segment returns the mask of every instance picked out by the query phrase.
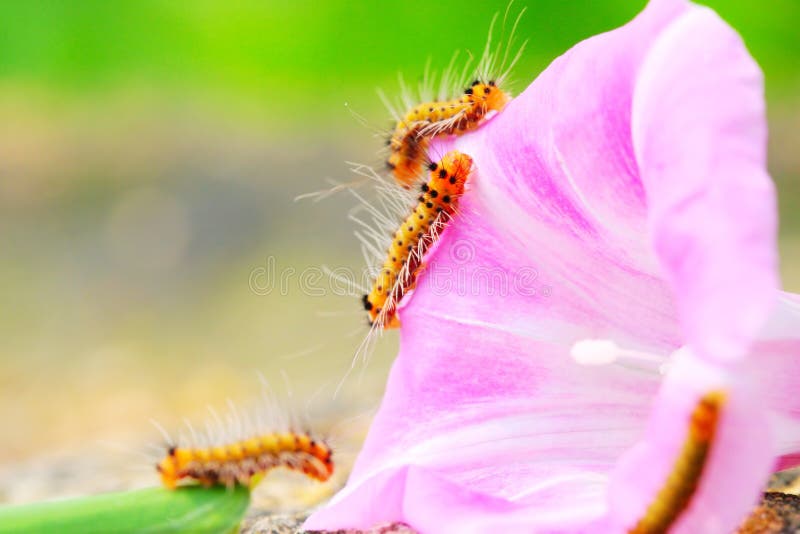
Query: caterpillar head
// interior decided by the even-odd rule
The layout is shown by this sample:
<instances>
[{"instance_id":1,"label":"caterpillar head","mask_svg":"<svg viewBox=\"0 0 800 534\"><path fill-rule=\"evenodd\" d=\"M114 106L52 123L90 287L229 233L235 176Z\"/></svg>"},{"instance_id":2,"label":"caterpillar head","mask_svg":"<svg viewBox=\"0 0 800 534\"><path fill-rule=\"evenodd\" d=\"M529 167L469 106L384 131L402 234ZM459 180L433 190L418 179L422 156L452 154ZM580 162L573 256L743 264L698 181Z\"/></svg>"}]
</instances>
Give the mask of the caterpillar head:
<instances>
[{"instance_id":1,"label":"caterpillar head","mask_svg":"<svg viewBox=\"0 0 800 534\"><path fill-rule=\"evenodd\" d=\"M431 181L436 184L436 188L443 193L453 195L459 195L463 192L465 183L472 169L473 161L470 156L461 152L455 150L445 154L438 164L432 163L429 167L431 174Z\"/></svg>"},{"instance_id":2,"label":"caterpillar head","mask_svg":"<svg viewBox=\"0 0 800 534\"><path fill-rule=\"evenodd\" d=\"M509 94L499 88L492 79L486 83L476 80L471 87L465 90L465 94L469 102L482 104L482 108L486 111L501 111L510 100Z\"/></svg>"},{"instance_id":3,"label":"caterpillar head","mask_svg":"<svg viewBox=\"0 0 800 534\"><path fill-rule=\"evenodd\" d=\"M187 451L183 449L179 449L174 446L170 446L165 457L156 465L156 469L159 473L164 486L170 489L174 489L177 485L178 481L183 477L183 472L186 464L190 460L187 456Z\"/></svg>"},{"instance_id":4,"label":"caterpillar head","mask_svg":"<svg viewBox=\"0 0 800 534\"><path fill-rule=\"evenodd\" d=\"M388 289L395 282L392 274L392 277L385 276L374 284L372 291L368 294L363 295L362 300L363 305L369 316L369 325L372 326L377 323L381 329L387 329L398 328L400 324L395 312L390 290L383 288L385 284ZM384 312L382 307L388 307Z\"/></svg>"}]
</instances>

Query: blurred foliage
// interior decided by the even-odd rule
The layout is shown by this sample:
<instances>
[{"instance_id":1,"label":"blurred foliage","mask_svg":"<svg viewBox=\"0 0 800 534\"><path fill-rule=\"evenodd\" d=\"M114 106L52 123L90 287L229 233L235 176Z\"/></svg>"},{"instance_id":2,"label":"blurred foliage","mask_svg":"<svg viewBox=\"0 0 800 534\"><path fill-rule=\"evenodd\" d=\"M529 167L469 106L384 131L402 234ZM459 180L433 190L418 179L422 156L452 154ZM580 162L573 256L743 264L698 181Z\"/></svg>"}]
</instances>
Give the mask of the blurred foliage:
<instances>
[{"instance_id":1,"label":"blurred foliage","mask_svg":"<svg viewBox=\"0 0 800 534\"><path fill-rule=\"evenodd\" d=\"M309 119L329 113L345 100L357 98L377 85L393 87L395 73L400 70L411 80L422 72L426 60L432 57L434 66L444 66L455 49L481 53L489 19L508 6L504 0L478 2L468 6L457 0L389 2L239 0L233 3L215 0L148 0L109 2L102 0L34 0L0 2L0 77L47 84L73 95L105 90L116 85L151 83L177 90L229 90L260 101L265 113ZM522 82L530 80L523 73L540 71L551 59L582 38L614 28L634 16L645 2L633 0L531 1L512 4L511 15L528 6L518 34L531 41L517 72ZM795 0L771 0L768 5L756 7L750 0L713 0L706 2L738 29L763 67L774 92L798 83L796 52L799 48L800 3Z\"/></svg>"}]
</instances>

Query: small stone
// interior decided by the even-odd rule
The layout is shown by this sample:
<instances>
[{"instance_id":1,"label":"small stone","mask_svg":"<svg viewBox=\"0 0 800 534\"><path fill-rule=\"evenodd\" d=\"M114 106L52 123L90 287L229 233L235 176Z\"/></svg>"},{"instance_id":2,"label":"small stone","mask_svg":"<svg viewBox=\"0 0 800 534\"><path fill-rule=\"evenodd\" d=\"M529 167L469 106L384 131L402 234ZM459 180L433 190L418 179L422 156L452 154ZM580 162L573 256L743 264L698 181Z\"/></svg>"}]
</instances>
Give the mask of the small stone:
<instances>
[{"instance_id":1,"label":"small stone","mask_svg":"<svg viewBox=\"0 0 800 534\"><path fill-rule=\"evenodd\" d=\"M761 504L754 510L739 529L736 534L795 534L800 532L800 496L775 492L769 492L764 494Z\"/></svg>"}]
</instances>

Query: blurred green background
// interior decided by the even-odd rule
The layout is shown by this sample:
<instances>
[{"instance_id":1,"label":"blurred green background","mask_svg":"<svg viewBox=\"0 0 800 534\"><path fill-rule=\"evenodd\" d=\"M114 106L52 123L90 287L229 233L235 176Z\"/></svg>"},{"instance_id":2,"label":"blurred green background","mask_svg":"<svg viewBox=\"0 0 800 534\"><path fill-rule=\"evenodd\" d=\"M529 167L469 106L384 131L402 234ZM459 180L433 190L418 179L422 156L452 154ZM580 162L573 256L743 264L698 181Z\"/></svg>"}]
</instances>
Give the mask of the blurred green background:
<instances>
[{"instance_id":1,"label":"blurred green background","mask_svg":"<svg viewBox=\"0 0 800 534\"><path fill-rule=\"evenodd\" d=\"M285 294L260 295L250 289L250 278L273 257L278 269L345 265L361 268L360 253L345 214L353 201L344 194L320 203L292 202L296 195L324 187L324 179L350 180L346 160L378 164L381 142L353 117L347 106L379 128L389 123L374 88L397 91L396 73L417 81L428 58L441 68L456 49L481 52L491 15L506 8L506 0L467 4L458 0L397 2L206 0L72 1L0 1L0 429L0 500L18 501L78 491L67 465L91 443L130 443L152 434L149 417L173 427L181 416L196 416L207 405L252 398L259 392L258 371L283 389L283 373L312 419L330 417L331 412L358 414L376 405L395 346L394 334L386 337L366 367L359 365L335 404L329 401L366 329L364 316L352 298L305 295L294 277ZM741 32L766 74L771 133L770 165L781 195L783 274L786 288L800 291L800 152L797 141L800 128L800 1L777 0L759 6L749 0L706 1ZM519 35L531 41L514 74L520 88L575 41L623 24L644 6L640 0L527 0ZM60 479L35 484L37 470L58 470ZM117 473L102 473L109 488Z\"/></svg>"}]
</instances>

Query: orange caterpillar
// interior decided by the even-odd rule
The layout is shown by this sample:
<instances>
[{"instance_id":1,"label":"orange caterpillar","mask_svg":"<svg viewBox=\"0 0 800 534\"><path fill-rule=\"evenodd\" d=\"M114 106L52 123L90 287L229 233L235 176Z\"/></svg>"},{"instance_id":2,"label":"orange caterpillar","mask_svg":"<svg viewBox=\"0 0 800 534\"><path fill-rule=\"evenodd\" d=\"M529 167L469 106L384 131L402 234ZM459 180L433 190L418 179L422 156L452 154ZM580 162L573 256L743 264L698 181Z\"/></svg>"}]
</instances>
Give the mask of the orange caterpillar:
<instances>
[{"instance_id":1,"label":"orange caterpillar","mask_svg":"<svg viewBox=\"0 0 800 534\"><path fill-rule=\"evenodd\" d=\"M503 19L500 38L497 42L497 48L493 51L493 33L499 14L495 15L490 25L486 44L475 70L475 80L459 97L453 98L453 88L458 87L467 80L466 71L469 65L469 60L460 74L453 72L456 55L440 78L441 86L438 97L429 99L428 71L423 82L421 103L415 105L408 97L404 97L404 113L400 113L391 103L387 103L395 118L395 126L387 143L391 152L386 163L398 183L409 189L416 181L427 161L426 155L432 138L447 135L459 135L479 127L490 113L502 111L511 98L507 82L508 76L525 48L524 41L514 53L516 31L525 9L521 10L514 21L506 38L506 27L512 3L509 4Z\"/></svg>"},{"instance_id":2,"label":"orange caterpillar","mask_svg":"<svg viewBox=\"0 0 800 534\"><path fill-rule=\"evenodd\" d=\"M333 473L332 449L324 443L315 440L306 433L284 432L265 434L223 445L204 447L181 447L173 445L169 447L167 454L156 466L164 486L173 490L184 479L196 481L205 486L221 485L232 487L236 485L249 486L253 479L276 467L284 467L301 472L310 478L320 481L327 481Z\"/></svg>"},{"instance_id":3,"label":"orange caterpillar","mask_svg":"<svg viewBox=\"0 0 800 534\"><path fill-rule=\"evenodd\" d=\"M426 161L426 155L430 138L441 135L459 135L478 127L489 112L502 110L511 98L509 94L499 88L493 80L485 83L477 80L459 98L447 101L433 101L420 104L408 111L403 118L399 120L388 143L391 153L387 161L387 165L394 175L397 181L405 187L410 187L418 178Z\"/></svg>"},{"instance_id":4,"label":"orange caterpillar","mask_svg":"<svg viewBox=\"0 0 800 534\"><path fill-rule=\"evenodd\" d=\"M396 231L381 270L373 284L370 293L363 296L363 304L369 315L370 324L382 328L394 328L400 326L395 311L396 306L406 292L413 287L422 258L429 247L435 240L442 227L447 223L455 212L459 198L463 194L466 181L472 169L472 157L457 151L451 151L445 155L439 163L430 163L430 181L422 185L422 193L416 206Z\"/></svg>"},{"instance_id":5,"label":"orange caterpillar","mask_svg":"<svg viewBox=\"0 0 800 534\"><path fill-rule=\"evenodd\" d=\"M673 469L663 486L642 517L633 528L629 530L630 534L666 533L689 505L698 486L709 455L711 450L725 401L725 393L721 391L712 391L703 396L698 402L692 413L687 437Z\"/></svg>"}]
</instances>

